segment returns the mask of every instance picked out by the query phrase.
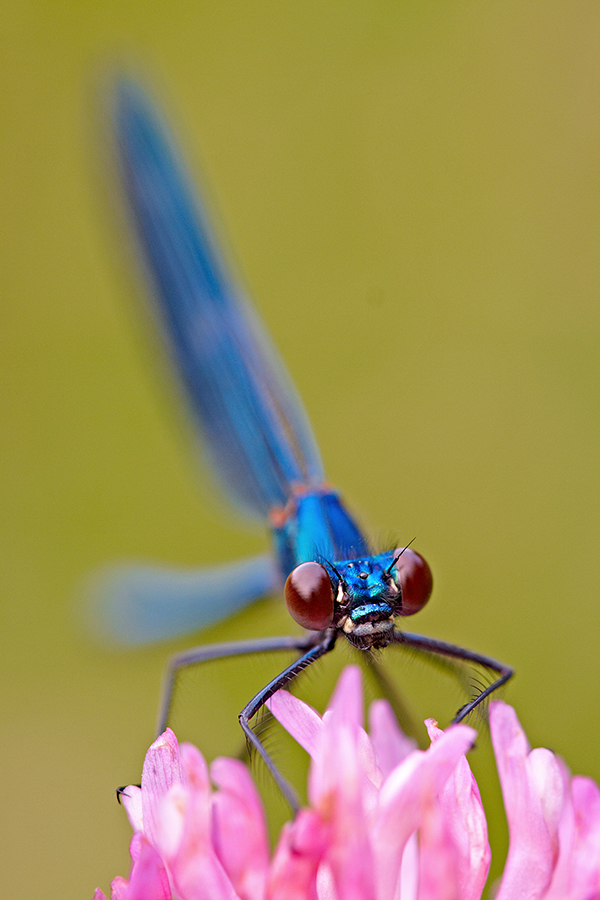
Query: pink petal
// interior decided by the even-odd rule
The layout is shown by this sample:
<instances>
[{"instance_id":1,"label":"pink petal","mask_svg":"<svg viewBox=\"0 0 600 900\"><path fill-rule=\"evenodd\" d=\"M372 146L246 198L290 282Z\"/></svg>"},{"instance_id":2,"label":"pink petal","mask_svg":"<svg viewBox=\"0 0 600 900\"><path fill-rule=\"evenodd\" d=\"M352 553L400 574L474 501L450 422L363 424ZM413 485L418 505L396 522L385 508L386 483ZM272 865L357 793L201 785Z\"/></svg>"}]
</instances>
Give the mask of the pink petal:
<instances>
[{"instance_id":1,"label":"pink petal","mask_svg":"<svg viewBox=\"0 0 600 900\"><path fill-rule=\"evenodd\" d=\"M563 779L565 800L558 828L558 858L554 870L550 887L544 895L544 900L565 900L570 897L569 886L571 881L573 864L573 851L575 839L575 817L571 793L571 778L569 770L561 760L557 759Z\"/></svg>"},{"instance_id":2,"label":"pink petal","mask_svg":"<svg viewBox=\"0 0 600 900\"><path fill-rule=\"evenodd\" d=\"M131 896L128 881L118 875L111 883L111 900L130 900Z\"/></svg>"},{"instance_id":3,"label":"pink petal","mask_svg":"<svg viewBox=\"0 0 600 900\"><path fill-rule=\"evenodd\" d=\"M207 765L200 751L193 745L186 743L180 747L180 758L183 775L183 783L174 783L161 802L159 808L159 819L156 836L157 844L167 860L176 857L185 838L184 832L187 825L186 817L191 806L195 809L198 817L202 819L200 829L208 835L210 831L210 823L212 794Z\"/></svg>"},{"instance_id":4,"label":"pink petal","mask_svg":"<svg viewBox=\"0 0 600 900\"><path fill-rule=\"evenodd\" d=\"M261 801L246 766L238 760L219 758L211 764L211 778L220 790L212 798L212 833L215 850L237 893L244 900L256 900L264 895L269 862L269 847L264 812Z\"/></svg>"},{"instance_id":5,"label":"pink petal","mask_svg":"<svg viewBox=\"0 0 600 900\"><path fill-rule=\"evenodd\" d=\"M600 896L600 788L592 779L580 776L572 778L571 793L574 816L574 837L571 861L570 898L585 898L585 900L597 900Z\"/></svg>"},{"instance_id":6,"label":"pink petal","mask_svg":"<svg viewBox=\"0 0 600 900\"><path fill-rule=\"evenodd\" d=\"M140 787L136 785L129 785L120 792L120 799L122 804L126 810L130 823L134 832L143 831L143 809L142 792Z\"/></svg>"},{"instance_id":7,"label":"pink petal","mask_svg":"<svg viewBox=\"0 0 600 900\"><path fill-rule=\"evenodd\" d=\"M451 726L427 751L414 751L386 778L379 795L379 806L372 833L372 840L375 850L379 900L391 900L395 895L404 848L410 835L420 826L427 809L451 774L458 761L472 745L476 734L473 729L462 725Z\"/></svg>"},{"instance_id":8,"label":"pink petal","mask_svg":"<svg viewBox=\"0 0 600 900\"><path fill-rule=\"evenodd\" d=\"M491 859L491 851L488 839L487 824L479 790L466 758L461 756L452 773L438 794L439 808L453 846L457 869L459 893L462 900L479 900L486 882ZM426 724L432 744L439 740L443 734L433 720L427 720Z\"/></svg>"},{"instance_id":9,"label":"pink petal","mask_svg":"<svg viewBox=\"0 0 600 900\"><path fill-rule=\"evenodd\" d=\"M357 706L349 710L343 703L344 690L353 682L356 691L356 680L353 674L337 693L337 701L323 719L323 727L309 775L309 797L314 808L329 836L324 862L330 869L337 896L346 900L368 900L375 897L373 860L369 839L369 821L368 810L374 807L377 791L366 773L363 765L362 730L357 723Z\"/></svg>"},{"instance_id":10,"label":"pink petal","mask_svg":"<svg viewBox=\"0 0 600 900\"><path fill-rule=\"evenodd\" d=\"M364 729L360 728L357 734L359 764L361 771L366 779L378 790L383 782L383 774L379 766L374 747L368 735ZM365 809L369 810L375 805L377 797L377 792L369 789L369 786L365 785L364 788ZM367 802L371 797L371 803Z\"/></svg>"},{"instance_id":11,"label":"pink petal","mask_svg":"<svg viewBox=\"0 0 600 900\"><path fill-rule=\"evenodd\" d=\"M146 838L135 834L132 843L132 854L134 861L129 882L129 891L128 900L171 900L172 895L170 889L168 875L164 864L158 853Z\"/></svg>"},{"instance_id":12,"label":"pink petal","mask_svg":"<svg viewBox=\"0 0 600 900\"><path fill-rule=\"evenodd\" d=\"M317 895L320 900L338 900L338 897L332 871L328 864L324 863L319 867L317 875Z\"/></svg>"},{"instance_id":13,"label":"pink petal","mask_svg":"<svg viewBox=\"0 0 600 900\"><path fill-rule=\"evenodd\" d=\"M174 784L162 801L157 831L157 845L168 866L172 881L174 894L181 900L237 900L237 895L212 845L211 824L211 795L201 786Z\"/></svg>"},{"instance_id":14,"label":"pink petal","mask_svg":"<svg viewBox=\"0 0 600 900\"><path fill-rule=\"evenodd\" d=\"M568 779L564 781L561 769L561 764L556 756L549 749L541 747L532 749L526 759L527 774L531 785L539 797L545 821L556 851L557 843L556 835L565 800L565 795L568 785Z\"/></svg>"},{"instance_id":15,"label":"pink petal","mask_svg":"<svg viewBox=\"0 0 600 900\"><path fill-rule=\"evenodd\" d=\"M317 876L329 842L329 827L311 810L301 810L294 821L284 825L270 869L266 894L267 900L317 900Z\"/></svg>"},{"instance_id":16,"label":"pink petal","mask_svg":"<svg viewBox=\"0 0 600 900\"><path fill-rule=\"evenodd\" d=\"M491 706L490 719L491 734L509 827L509 850L505 868L496 900L532 900L543 896L550 883L557 856L557 828L563 801L561 771L549 751L530 751L529 746L513 709L499 700Z\"/></svg>"},{"instance_id":17,"label":"pink petal","mask_svg":"<svg viewBox=\"0 0 600 900\"><path fill-rule=\"evenodd\" d=\"M377 700L370 705L369 714L369 731L379 766L385 778L410 752L416 749L416 742L406 737L399 727L396 718L390 705L386 700Z\"/></svg>"},{"instance_id":18,"label":"pink petal","mask_svg":"<svg viewBox=\"0 0 600 900\"><path fill-rule=\"evenodd\" d=\"M158 807L158 817L156 833L157 846L170 869L175 894L183 900L198 900L206 898L213 900L224 900L237 897L230 880L217 856L212 841L212 795L207 766L201 753L192 744L183 744L180 749L180 759L183 781L172 785Z\"/></svg>"},{"instance_id":19,"label":"pink petal","mask_svg":"<svg viewBox=\"0 0 600 900\"><path fill-rule=\"evenodd\" d=\"M92 900L107 900L106 896L105 895L102 891L101 889L97 888L93 896Z\"/></svg>"},{"instance_id":20,"label":"pink petal","mask_svg":"<svg viewBox=\"0 0 600 900\"><path fill-rule=\"evenodd\" d=\"M203 756L195 746L189 743L181 744L180 753L181 768L183 776L183 783L193 792L201 795L207 802L211 794L211 787L208 767Z\"/></svg>"},{"instance_id":21,"label":"pink petal","mask_svg":"<svg viewBox=\"0 0 600 900\"><path fill-rule=\"evenodd\" d=\"M569 770L562 760L544 749L532 750L527 759L527 772L530 777L535 791L539 794L542 811L553 843L559 846L550 886L542 895L544 900L593 900L600 897L600 789L591 779L576 777L572 779ZM556 772L560 775L560 784L557 784Z\"/></svg>"},{"instance_id":22,"label":"pink petal","mask_svg":"<svg viewBox=\"0 0 600 900\"><path fill-rule=\"evenodd\" d=\"M349 727L362 728L364 720L362 677L360 668L355 665L349 665L341 673L327 710L342 719Z\"/></svg>"},{"instance_id":23,"label":"pink petal","mask_svg":"<svg viewBox=\"0 0 600 900\"><path fill-rule=\"evenodd\" d=\"M155 842L157 825L157 810L162 800L171 786L182 781L183 776L177 739L171 729L168 729L156 739L147 752L144 762L142 776L142 804L143 832L150 841Z\"/></svg>"},{"instance_id":24,"label":"pink petal","mask_svg":"<svg viewBox=\"0 0 600 900\"><path fill-rule=\"evenodd\" d=\"M169 885L169 881L166 869L159 855L146 838L142 834L138 833L133 836L130 846L130 853L133 860L133 864L129 881L120 877L115 878L111 884L111 900L171 900L172 896ZM97 891L93 900L107 900L101 891Z\"/></svg>"},{"instance_id":25,"label":"pink petal","mask_svg":"<svg viewBox=\"0 0 600 900\"><path fill-rule=\"evenodd\" d=\"M460 860L457 855L454 841L447 824L434 798L425 809L419 833L419 877L418 900L464 900L459 883L459 872Z\"/></svg>"},{"instance_id":26,"label":"pink petal","mask_svg":"<svg viewBox=\"0 0 600 900\"><path fill-rule=\"evenodd\" d=\"M322 720L318 713L310 706L292 695L288 690L280 689L266 703L269 710L273 715L295 740L313 757L318 737L322 728Z\"/></svg>"},{"instance_id":27,"label":"pink petal","mask_svg":"<svg viewBox=\"0 0 600 900\"><path fill-rule=\"evenodd\" d=\"M328 707L323 716L323 728L319 740L318 749L321 754L322 773L329 767L332 771L338 764L335 744L338 732L350 734L356 752L357 773L361 782L362 800L365 805L365 811L371 808L376 800L376 792L373 787L380 787L382 776L372 744L363 727L364 712L363 705L362 675L359 667L352 665L346 667L341 674ZM328 743L330 751L323 749ZM313 767L316 773L318 767Z\"/></svg>"},{"instance_id":28,"label":"pink petal","mask_svg":"<svg viewBox=\"0 0 600 900\"><path fill-rule=\"evenodd\" d=\"M331 821L337 812L336 803L347 803L350 807L360 802L360 789L361 773L359 763L358 738L358 730L345 725L342 718L326 714L309 773L308 788L309 801L325 821Z\"/></svg>"},{"instance_id":29,"label":"pink petal","mask_svg":"<svg viewBox=\"0 0 600 900\"><path fill-rule=\"evenodd\" d=\"M399 879L399 895L402 900L417 900L419 881L419 846L416 831L410 837L407 842L402 855L402 860Z\"/></svg>"},{"instance_id":30,"label":"pink petal","mask_svg":"<svg viewBox=\"0 0 600 900\"><path fill-rule=\"evenodd\" d=\"M383 779L383 775L379 766L374 747L368 734L361 726L355 726L353 732L356 741L358 754L358 768L362 778L369 782L365 787L371 802L366 805L369 810L376 801L376 793L370 787L380 788ZM331 717L336 715L332 710L326 710L323 716L323 724L327 726L336 721Z\"/></svg>"}]
</instances>

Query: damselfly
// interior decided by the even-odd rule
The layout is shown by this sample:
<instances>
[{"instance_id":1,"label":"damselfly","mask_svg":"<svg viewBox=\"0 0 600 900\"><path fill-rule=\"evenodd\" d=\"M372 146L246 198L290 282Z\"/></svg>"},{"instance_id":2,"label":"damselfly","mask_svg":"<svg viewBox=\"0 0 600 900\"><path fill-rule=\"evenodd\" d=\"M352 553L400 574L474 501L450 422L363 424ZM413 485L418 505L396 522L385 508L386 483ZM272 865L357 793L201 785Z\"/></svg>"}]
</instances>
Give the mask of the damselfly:
<instances>
[{"instance_id":1,"label":"damselfly","mask_svg":"<svg viewBox=\"0 0 600 900\"><path fill-rule=\"evenodd\" d=\"M296 809L296 797L251 726L252 718L275 692L292 682L303 669L332 650L340 636L365 655L389 645L401 645L444 658L478 664L495 673L493 681L460 709L453 721L460 721L513 675L512 669L489 657L432 638L399 630L395 620L418 612L430 598L433 577L425 560L409 546L375 554L335 491L326 485L318 450L300 402L268 338L223 263L203 209L164 123L142 88L126 80L117 86L112 107L117 161L135 237L156 303L168 348L214 466L229 494L240 506L269 524L274 553L175 578L158 571L133 569L121 574L120 589L113 594L113 628L134 640L153 639L204 626L225 617L259 597L282 588L290 616L305 630L301 636L279 637L200 647L175 655L168 668L159 718L159 732L166 726L176 675L183 667L222 657L268 651L293 651L298 657L248 702L238 717L248 742L261 755L290 805Z\"/></svg>"}]
</instances>

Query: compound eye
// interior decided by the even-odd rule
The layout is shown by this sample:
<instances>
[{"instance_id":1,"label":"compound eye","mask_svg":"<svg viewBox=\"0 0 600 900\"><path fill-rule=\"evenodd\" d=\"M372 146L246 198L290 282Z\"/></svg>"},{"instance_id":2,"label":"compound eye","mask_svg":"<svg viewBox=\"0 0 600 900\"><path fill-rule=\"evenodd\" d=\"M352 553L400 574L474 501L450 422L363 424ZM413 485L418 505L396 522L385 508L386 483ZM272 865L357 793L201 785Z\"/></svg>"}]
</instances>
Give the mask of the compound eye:
<instances>
[{"instance_id":1,"label":"compound eye","mask_svg":"<svg viewBox=\"0 0 600 900\"><path fill-rule=\"evenodd\" d=\"M402 604L401 615L405 616L414 614L420 611L427 602L432 592L433 584L433 578L429 566L422 556L409 547L403 551L399 549L395 553L401 553L395 565L396 573L396 581L401 587Z\"/></svg>"},{"instance_id":2,"label":"compound eye","mask_svg":"<svg viewBox=\"0 0 600 900\"><path fill-rule=\"evenodd\" d=\"M326 570L323 566L315 562L305 562L293 569L286 581L284 591L285 600L289 613L295 621L306 629L319 631L328 627L333 619L334 597L330 580Z\"/></svg>"}]
</instances>

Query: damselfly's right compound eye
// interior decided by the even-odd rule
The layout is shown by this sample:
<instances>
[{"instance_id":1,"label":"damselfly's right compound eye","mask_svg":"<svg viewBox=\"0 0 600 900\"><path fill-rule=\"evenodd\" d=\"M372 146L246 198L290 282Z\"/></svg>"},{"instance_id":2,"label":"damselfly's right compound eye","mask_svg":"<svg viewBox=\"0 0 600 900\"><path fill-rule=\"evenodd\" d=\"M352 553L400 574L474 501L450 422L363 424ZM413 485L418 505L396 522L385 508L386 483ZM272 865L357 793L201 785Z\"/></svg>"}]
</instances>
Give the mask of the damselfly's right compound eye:
<instances>
[{"instance_id":1,"label":"damselfly's right compound eye","mask_svg":"<svg viewBox=\"0 0 600 900\"><path fill-rule=\"evenodd\" d=\"M331 624L333 619L334 597L330 579L325 568L317 562L305 562L293 569L286 581L284 590L285 602L292 618L303 627L310 630L320 631L326 628Z\"/></svg>"},{"instance_id":2,"label":"damselfly's right compound eye","mask_svg":"<svg viewBox=\"0 0 600 900\"><path fill-rule=\"evenodd\" d=\"M429 566L422 556L410 548L402 550L398 549L395 553L400 554L395 564L396 574L396 581L401 588L402 604L401 614L405 616L414 614L420 611L427 602L432 592L433 584L433 577Z\"/></svg>"}]
</instances>

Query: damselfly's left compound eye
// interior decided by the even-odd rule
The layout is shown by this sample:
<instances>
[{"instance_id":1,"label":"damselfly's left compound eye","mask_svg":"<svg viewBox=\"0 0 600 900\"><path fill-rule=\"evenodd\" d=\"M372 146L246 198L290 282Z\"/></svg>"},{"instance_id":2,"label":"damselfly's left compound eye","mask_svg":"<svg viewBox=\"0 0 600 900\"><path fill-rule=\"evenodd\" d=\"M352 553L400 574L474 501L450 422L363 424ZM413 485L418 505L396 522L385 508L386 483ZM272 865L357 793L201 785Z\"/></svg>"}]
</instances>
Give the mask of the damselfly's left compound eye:
<instances>
[{"instance_id":1,"label":"damselfly's left compound eye","mask_svg":"<svg viewBox=\"0 0 600 900\"><path fill-rule=\"evenodd\" d=\"M401 589L402 603L401 615L411 615L420 611L427 602L432 592L433 584L433 579L430 567L421 555L410 548L406 548L402 552L400 549L395 552L400 555L395 564L397 575L396 580Z\"/></svg>"},{"instance_id":2,"label":"damselfly's left compound eye","mask_svg":"<svg viewBox=\"0 0 600 900\"><path fill-rule=\"evenodd\" d=\"M315 562L305 562L293 569L286 581L284 592L285 599L288 610L293 619L304 628L319 631L328 627L333 619L333 612L334 596L330 580L326 570L323 566Z\"/></svg>"}]
</instances>

